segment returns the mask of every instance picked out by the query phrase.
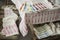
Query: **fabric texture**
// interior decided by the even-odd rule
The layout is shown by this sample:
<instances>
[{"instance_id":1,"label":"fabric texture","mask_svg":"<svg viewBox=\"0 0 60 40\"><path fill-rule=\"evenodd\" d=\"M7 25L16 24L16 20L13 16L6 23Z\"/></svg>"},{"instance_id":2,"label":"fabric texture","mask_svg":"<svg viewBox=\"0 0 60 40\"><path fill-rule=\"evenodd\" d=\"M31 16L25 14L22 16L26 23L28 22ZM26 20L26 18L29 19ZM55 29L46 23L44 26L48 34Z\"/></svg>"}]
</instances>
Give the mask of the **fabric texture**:
<instances>
[{"instance_id":1,"label":"fabric texture","mask_svg":"<svg viewBox=\"0 0 60 40\"><path fill-rule=\"evenodd\" d=\"M28 30L26 30L27 28L26 24L25 24L26 22L25 22L25 13L31 12L31 11L33 12L37 10L43 10L48 8L52 8L52 5L47 0L43 1L42 0L40 1L40 0L37 0L37 1L36 0L11 0L15 5L19 12L19 13L22 19L19 25L19 29L20 29L20 31L23 36L26 36L28 32ZM23 30L22 30L23 27ZM41 1L42 1L42 2ZM47 2L46 1L47 1ZM50 4L50 5L49 4ZM49 5L49 6L48 6Z\"/></svg>"},{"instance_id":2,"label":"fabric texture","mask_svg":"<svg viewBox=\"0 0 60 40\"><path fill-rule=\"evenodd\" d=\"M18 34L19 34L18 29L16 23L15 23L18 17L12 10L11 8L7 7L4 9L5 15L4 13L4 17L2 21L3 21L3 28L1 32L3 36L4 34L6 37L11 36Z\"/></svg>"},{"instance_id":3,"label":"fabric texture","mask_svg":"<svg viewBox=\"0 0 60 40\"><path fill-rule=\"evenodd\" d=\"M38 27L34 28L35 33L39 40L40 39L41 39L52 35L53 33L50 26L46 24L45 25Z\"/></svg>"}]
</instances>

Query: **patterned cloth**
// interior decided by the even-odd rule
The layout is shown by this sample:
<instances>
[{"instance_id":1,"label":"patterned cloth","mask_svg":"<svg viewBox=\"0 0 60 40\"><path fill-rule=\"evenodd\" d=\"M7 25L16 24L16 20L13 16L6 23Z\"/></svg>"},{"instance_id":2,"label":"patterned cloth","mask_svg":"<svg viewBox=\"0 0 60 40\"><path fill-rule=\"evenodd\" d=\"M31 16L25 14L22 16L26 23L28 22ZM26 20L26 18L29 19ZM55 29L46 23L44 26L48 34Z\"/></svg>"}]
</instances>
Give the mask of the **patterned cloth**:
<instances>
[{"instance_id":1,"label":"patterned cloth","mask_svg":"<svg viewBox=\"0 0 60 40\"><path fill-rule=\"evenodd\" d=\"M4 11L5 13L3 20L3 28L1 32L3 36L4 34L6 37L11 36L18 34L19 34L17 26L15 22L16 21L18 17L13 11L11 11L13 10L8 7L6 7Z\"/></svg>"},{"instance_id":2,"label":"patterned cloth","mask_svg":"<svg viewBox=\"0 0 60 40\"><path fill-rule=\"evenodd\" d=\"M46 24L43 26L42 26L34 28L35 33L39 40L40 39L41 39L52 35L53 33L50 26Z\"/></svg>"},{"instance_id":3,"label":"patterned cloth","mask_svg":"<svg viewBox=\"0 0 60 40\"><path fill-rule=\"evenodd\" d=\"M33 11L33 12L37 10L42 10L47 8L42 4L38 3L40 4L34 4L33 6L33 2L32 2L29 0L17 0L19 1L15 0L10 0L16 5L16 9L17 8L22 19L19 25L20 31L23 36L26 36L28 32L29 31L25 29L27 29L27 27L25 23L25 13L27 13ZM23 29L22 30L22 28L23 28ZM26 31L25 32L25 30L26 30Z\"/></svg>"},{"instance_id":4,"label":"patterned cloth","mask_svg":"<svg viewBox=\"0 0 60 40\"><path fill-rule=\"evenodd\" d=\"M35 4L33 6L38 10L43 10L48 8L44 5L45 4L40 3Z\"/></svg>"},{"instance_id":5,"label":"patterned cloth","mask_svg":"<svg viewBox=\"0 0 60 40\"><path fill-rule=\"evenodd\" d=\"M19 34L18 29L14 21L12 19L8 24L10 25L5 24L4 26L3 24L3 27L2 34L6 36L6 37L11 36L18 34ZM2 23L4 24L4 22ZM9 23L10 23L11 24L9 24Z\"/></svg>"},{"instance_id":6,"label":"patterned cloth","mask_svg":"<svg viewBox=\"0 0 60 40\"><path fill-rule=\"evenodd\" d=\"M60 13L60 9L56 8L58 9L46 10L40 12L40 11L30 13L26 13L25 16L26 25L27 23L38 24L48 22L50 22L60 20L60 15L59 17Z\"/></svg>"},{"instance_id":7,"label":"patterned cloth","mask_svg":"<svg viewBox=\"0 0 60 40\"><path fill-rule=\"evenodd\" d=\"M40 11L35 13L33 12L39 10L44 10L48 8L49 9L50 7L50 9L54 7L50 4L52 3L50 3L46 0L45 1L44 3L42 0L41 1L43 2L41 3L40 4L40 0L35 1L37 0L33 0L33 3L32 0L10 0L16 5L16 9L17 8L22 19L19 25L20 31L23 36L26 36L28 32L26 24L30 23L34 24L38 24L47 22L54 21L58 20L60 18L57 18L58 14L57 15L58 9L57 11L55 10L50 11L48 10L49 11L44 11L40 12ZM33 13L28 13L26 12L31 12L32 10ZM35 2L37 3L34 3ZM53 12L52 13L52 11L53 11ZM26 15L26 13L27 13L27 14ZM23 29L22 30L22 28L23 28Z\"/></svg>"}]
</instances>

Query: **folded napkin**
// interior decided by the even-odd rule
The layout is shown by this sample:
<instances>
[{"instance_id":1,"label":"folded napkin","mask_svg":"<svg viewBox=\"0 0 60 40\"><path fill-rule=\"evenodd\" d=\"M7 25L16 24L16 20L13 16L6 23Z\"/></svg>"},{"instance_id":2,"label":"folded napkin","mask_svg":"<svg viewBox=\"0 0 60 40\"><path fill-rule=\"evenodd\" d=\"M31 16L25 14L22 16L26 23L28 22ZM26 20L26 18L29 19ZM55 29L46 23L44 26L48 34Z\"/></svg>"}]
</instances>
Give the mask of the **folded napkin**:
<instances>
[{"instance_id":1,"label":"folded napkin","mask_svg":"<svg viewBox=\"0 0 60 40\"><path fill-rule=\"evenodd\" d=\"M18 29L16 23L15 23L18 17L12 10L13 9L11 9L8 7L4 9L5 15L4 13L4 17L2 21L3 21L3 28L1 32L3 36L4 34L6 37L11 36L18 34L19 34Z\"/></svg>"}]
</instances>

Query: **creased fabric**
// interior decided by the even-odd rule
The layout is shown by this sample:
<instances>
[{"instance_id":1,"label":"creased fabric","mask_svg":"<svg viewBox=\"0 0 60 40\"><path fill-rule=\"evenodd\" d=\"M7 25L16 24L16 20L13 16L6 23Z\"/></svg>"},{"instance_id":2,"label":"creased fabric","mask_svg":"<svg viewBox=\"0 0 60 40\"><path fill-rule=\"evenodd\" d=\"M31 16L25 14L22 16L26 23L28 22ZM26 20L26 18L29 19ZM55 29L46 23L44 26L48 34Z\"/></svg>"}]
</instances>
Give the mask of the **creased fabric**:
<instances>
[{"instance_id":1,"label":"creased fabric","mask_svg":"<svg viewBox=\"0 0 60 40\"><path fill-rule=\"evenodd\" d=\"M19 34L18 29L16 23L15 23L18 17L12 10L11 8L7 7L4 9L5 14L4 12L4 17L2 21L3 21L3 28L1 32L3 36L4 34L6 37L11 36L18 34Z\"/></svg>"}]
</instances>

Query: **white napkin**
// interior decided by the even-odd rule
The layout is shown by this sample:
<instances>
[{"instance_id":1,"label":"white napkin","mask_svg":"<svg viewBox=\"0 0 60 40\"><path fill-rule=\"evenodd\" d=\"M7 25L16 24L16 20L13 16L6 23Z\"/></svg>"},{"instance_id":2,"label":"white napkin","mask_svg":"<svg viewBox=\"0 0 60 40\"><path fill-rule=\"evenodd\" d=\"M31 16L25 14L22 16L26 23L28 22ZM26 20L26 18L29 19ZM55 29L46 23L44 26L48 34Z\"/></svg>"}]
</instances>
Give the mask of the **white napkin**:
<instances>
[{"instance_id":1,"label":"white napkin","mask_svg":"<svg viewBox=\"0 0 60 40\"><path fill-rule=\"evenodd\" d=\"M8 36L12 36L20 33L18 31L17 25L16 25L14 20L11 20L7 22L7 21L4 23L3 21L3 24L5 24L3 25L3 29L2 29L2 35L5 35L7 38ZM6 23L6 24L5 23Z\"/></svg>"},{"instance_id":2,"label":"white napkin","mask_svg":"<svg viewBox=\"0 0 60 40\"><path fill-rule=\"evenodd\" d=\"M27 0L10 0L16 5L16 9L17 8L22 19L19 25L19 27L20 31L23 36L26 36L28 32L27 27L25 23L25 12L23 10L22 13L20 9L26 1L29 1Z\"/></svg>"},{"instance_id":3,"label":"white napkin","mask_svg":"<svg viewBox=\"0 0 60 40\"><path fill-rule=\"evenodd\" d=\"M3 20L3 28L1 32L3 36L4 34L6 37L11 36L18 34L19 34L18 29L16 23L15 23L18 17L12 10L12 8L11 10L8 6L8 8L5 8L4 11L5 12Z\"/></svg>"},{"instance_id":4,"label":"white napkin","mask_svg":"<svg viewBox=\"0 0 60 40\"><path fill-rule=\"evenodd\" d=\"M16 21L18 17L13 11L10 7L5 7L4 10L4 19L6 17L10 19L12 19Z\"/></svg>"}]
</instances>

